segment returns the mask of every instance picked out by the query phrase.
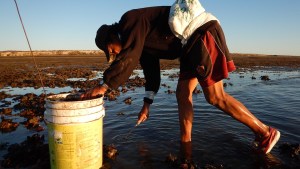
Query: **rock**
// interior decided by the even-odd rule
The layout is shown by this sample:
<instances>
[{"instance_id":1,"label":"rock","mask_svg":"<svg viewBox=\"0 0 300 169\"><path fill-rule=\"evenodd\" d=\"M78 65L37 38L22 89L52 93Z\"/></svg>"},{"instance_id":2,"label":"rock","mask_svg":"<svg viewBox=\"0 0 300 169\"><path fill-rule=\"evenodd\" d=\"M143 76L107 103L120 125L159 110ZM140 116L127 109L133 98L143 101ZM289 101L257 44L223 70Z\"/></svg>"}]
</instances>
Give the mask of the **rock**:
<instances>
[{"instance_id":1,"label":"rock","mask_svg":"<svg viewBox=\"0 0 300 169\"><path fill-rule=\"evenodd\" d=\"M104 153L103 151L104 157L105 157L109 159L115 159L118 154L118 152L114 145L103 145L103 147Z\"/></svg>"},{"instance_id":2,"label":"rock","mask_svg":"<svg viewBox=\"0 0 300 169\"><path fill-rule=\"evenodd\" d=\"M282 154L287 154L289 157L294 158L299 160L300 158L299 159L300 149L300 144L292 144L288 143L284 143L280 145L279 148Z\"/></svg>"},{"instance_id":3,"label":"rock","mask_svg":"<svg viewBox=\"0 0 300 169\"><path fill-rule=\"evenodd\" d=\"M19 123L14 122L13 123L11 119L6 119L2 116L1 118L0 129L1 132L10 132L16 130L16 129L19 125Z\"/></svg>"},{"instance_id":4,"label":"rock","mask_svg":"<svg viewBox=\"0 0 300 169\"><path fill-rule=\"evenodd\" d=\"M2 108L4 109L0 110L0 114L3 115L11 115L12 113L12 108Z\"/></svg>"},{"instance_id":5,"label":"rock","mask_svg":"<svg viewBox=\"0 0 300 169\"><path fill-rule=\"evenodd\" d=\"M261 76L261 80L268 81L270 80L269 76L265 75L266 76Z\"/></svg>"},{"instance_id":6,"label":"rock","mask_svg":"<svg viewBox=\"0 0 300 169\"><path fill-rule=\"evenodd\" d=\"M131 97L127 97L129 98L126 98L123 102L126 104L131 105L132 101Z\"/></svg>"}]
</instances>

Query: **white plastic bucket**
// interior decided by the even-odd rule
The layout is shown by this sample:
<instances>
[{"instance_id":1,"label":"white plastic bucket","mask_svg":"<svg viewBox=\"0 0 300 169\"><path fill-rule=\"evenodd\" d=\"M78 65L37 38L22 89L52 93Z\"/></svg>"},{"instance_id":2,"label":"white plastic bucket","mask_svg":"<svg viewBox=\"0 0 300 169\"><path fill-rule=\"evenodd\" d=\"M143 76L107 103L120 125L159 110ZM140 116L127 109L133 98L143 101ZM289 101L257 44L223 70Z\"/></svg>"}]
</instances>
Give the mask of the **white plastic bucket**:
<instances>
[{"instance_id":1,"label":"white plastic bucket","mask_svg":"<svg viewBox=\"0 0 300 169\"><path fill-rule=\"evenodd\" d=\"M105 115L105 110L103 106L103 97L89 100L79 101L63 101L70 94L61 94L49 96L45 99L45 106L46 110L44 116L47 123L51 169L98 169L102 167L103 159L102 155L103 153L103 118Z\"/></svg>"}]
</instances>

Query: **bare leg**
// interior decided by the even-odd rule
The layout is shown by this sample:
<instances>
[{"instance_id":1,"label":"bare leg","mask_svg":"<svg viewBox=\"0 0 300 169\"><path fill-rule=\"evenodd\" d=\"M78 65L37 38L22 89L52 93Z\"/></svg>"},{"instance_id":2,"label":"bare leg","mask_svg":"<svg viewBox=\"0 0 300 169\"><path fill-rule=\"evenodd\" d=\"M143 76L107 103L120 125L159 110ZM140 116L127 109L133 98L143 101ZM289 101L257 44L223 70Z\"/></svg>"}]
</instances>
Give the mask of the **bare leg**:
<instances>
[{"instance_id":1,"label":"bare leg","mask_svg":"<svg viewBox=\"0 0 300 169\"><path fill-rule=\"evenodd\" d=\"M207 102L213 105L219 109L226 113L238 121L244 124L250 128L255 134L263 137L267 137L269 134L269 128L254 116L243 104L224 91L223 84L222 80L213 85L206 88L202 88L206 98Z\"/></svg>"},{"instance_id":2,"label":"bare leg","mask_svg":"<svg viewBox=\"0 0 300 169\"><path fill-rule=\"evenodd\" d=\"M199 83L198 82L197 78L191 78L193 79L185 80L179 80L178 83L176 91L176 95L178 104L179 116L180 127L181 141L184 142L190 142L191 140L192 125L194 112L193 109L193 102L192 95L193 91L197 85Z\"/></svg>"}]
</instances>

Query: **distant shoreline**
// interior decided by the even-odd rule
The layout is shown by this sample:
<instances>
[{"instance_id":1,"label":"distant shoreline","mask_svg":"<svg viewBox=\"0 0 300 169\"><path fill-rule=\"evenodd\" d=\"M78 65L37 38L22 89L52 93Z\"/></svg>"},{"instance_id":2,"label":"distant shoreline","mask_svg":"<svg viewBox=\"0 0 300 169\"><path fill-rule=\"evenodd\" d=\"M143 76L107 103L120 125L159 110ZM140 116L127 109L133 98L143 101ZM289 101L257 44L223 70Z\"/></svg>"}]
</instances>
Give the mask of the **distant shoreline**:
<instances>
[{"instance_id":1,"label":"distant shoreline","mask_svg":"<svg viewBox=\"0 0 300 169\"><path fill-rule=\"evenodd\" d=\"M33 51L33 55L36 56L58 56L75 55L99 55L104 52L97 50L39 50L35 51ZM6 57L9 56L31 56L31 52L29 51L0 51L0 56Z\"/></svg>"},{"instance_id":2,"label":"distant shoreline","mask_svg":"<svg viewBox=\"0 0 300 169\"><path fill-rule=\"evenodd\" d=\"M80 65L84 65L87 67L97 67L103 69L108 66L105 55L101 50L45 50L41 51L33 51L33 54L37 61L37 63L41 68L45 67L54 66L65 66L70 67ZM275 55L253 54L248 54L232 53L233 60L237 68L249 68L256 69L260 67L285 67L288 69L294 69L298 70L300 67L300 56ZM7 69L11 69L13 67L22 67L26 65L33 65L33 59L29 51L0 51L0 71L4 72L3 71ZM179 58L174 60L161 60L161 65L162 69L179 68Z\"/></svg>"},{"instance_id":3,"label":"distant shoreline","mask_svg":"<svg viewBox=\"0 0 300 169\"><path fill-rule=\"evenodd\" d=\"M103 54L103 51L99 50L34 50L33 52L34 56L57 56L76 55L98 55L98 56ZM272 54L274 55L260 54L256 54L238 53L233 53L231 54L237 57L239 56L256 57L300 57L300 56L292 55L278 55ZM3 56L31 56L31 52L29 51L20 51L9 50L5 51L0 51L0 57Z\"/></svg>"}]
</instances>

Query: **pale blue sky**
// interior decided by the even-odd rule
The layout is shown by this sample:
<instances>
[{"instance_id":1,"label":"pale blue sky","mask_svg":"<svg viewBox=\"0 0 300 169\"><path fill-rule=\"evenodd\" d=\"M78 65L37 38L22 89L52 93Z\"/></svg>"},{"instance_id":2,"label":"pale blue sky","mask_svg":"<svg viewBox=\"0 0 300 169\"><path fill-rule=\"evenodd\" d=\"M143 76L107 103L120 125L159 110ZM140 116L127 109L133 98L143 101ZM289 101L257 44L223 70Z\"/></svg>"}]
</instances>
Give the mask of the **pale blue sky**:
<instances>
[{"instance_id":1,"label":"pale blue sky","mask_svg":"<svg viewBox=\"0 0 300 169\"><path fill-rule=\"evenodd\" d=\"M110 24L118 21L123 13L131 9L152 6L171 5L175 0L71 0L17 0L23 21L33 50L97 50L94 40L97 29L103 24ZM213 13L220 21L224 31L230 51L234 53L268 54L281 55L295 55L300 56L300 0L294 0L202 0L201 3L207 11ZM0 0L0 51L11 50L29 50L18 16L15 5L14 0Z\"/></svg>"}]
</instances>

